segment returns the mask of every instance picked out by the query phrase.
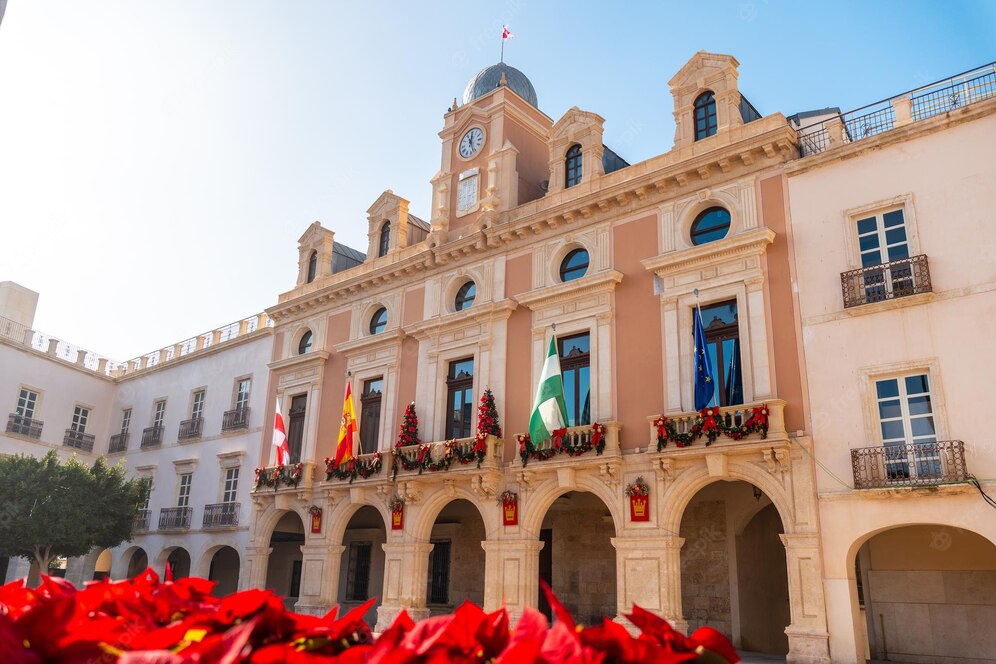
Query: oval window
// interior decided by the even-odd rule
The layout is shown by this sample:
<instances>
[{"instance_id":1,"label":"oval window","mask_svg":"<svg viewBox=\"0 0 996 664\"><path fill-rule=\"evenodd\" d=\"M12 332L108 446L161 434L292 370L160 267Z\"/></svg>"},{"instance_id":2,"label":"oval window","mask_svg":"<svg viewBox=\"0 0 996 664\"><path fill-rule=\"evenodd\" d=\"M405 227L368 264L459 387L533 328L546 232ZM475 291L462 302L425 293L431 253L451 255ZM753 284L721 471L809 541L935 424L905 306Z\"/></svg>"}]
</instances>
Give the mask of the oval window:
<instances>
[{"instance_id":1,"label":"oval window","mask_svg":"<svg viewBox=\"0 0 996 664\"><path fill-rule=\"evenodd\" d=\"M560 267L560 277L563 282L574 280L584 276L589 266L589 255L586 249L574 249L567 254L563 260Z\"/></svg>"},{"instance_id":2,"label":"oval window","mask_svg":"<svg viewBox=\"0 0 996 664\"><path fill-rule=\"evenodd\" d=\"M377 334L381 332L385 329L388 317L386 308L380 307L374 314L371 319L369 329L371 334Z\"/></svg>"},{"instance_id":3,"label":"oval window","mask_svg":"<svg viewBox=\"0 0 996 664\"><path fill-rule=\"evenodd\" d=\"M728 234L731 221L730 213L726 209L719 207L714 207L701 212L692 223L690 233L692 245L700 245L722 239Z\"/></svg>"},{"instance_id":4,"label":"oval window","mask_svg":"<svg viewBox=\"0 0 996 664\"><path fill-rule=\"evenodd\" d=\"M469 281L462 285L456 294L455 303L455 311L461 311L470 307L474 302L476 295L476 285L473 281Z\"/></svg>"},{"instance_id":5,"label":"oval window","mask_svg":"<svg viewBox=\"0 0 996 664\"><path fill-rule=\"evenodd\" d=\"M308 329L302 336L299 342L298 349L298 354L301 355L308 353L311 349L313 336L312 332Z\"/></svg>"}]
</instances>

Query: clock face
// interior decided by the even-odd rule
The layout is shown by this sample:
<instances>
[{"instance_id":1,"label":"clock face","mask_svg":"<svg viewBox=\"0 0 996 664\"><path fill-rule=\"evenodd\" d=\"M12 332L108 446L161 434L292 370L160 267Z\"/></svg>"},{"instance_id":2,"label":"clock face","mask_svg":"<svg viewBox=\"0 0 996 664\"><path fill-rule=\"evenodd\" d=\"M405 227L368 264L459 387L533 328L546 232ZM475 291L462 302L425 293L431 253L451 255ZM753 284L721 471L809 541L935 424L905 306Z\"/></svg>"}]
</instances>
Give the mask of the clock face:
<instances>
[{"instance_id":1,"label":"clock face","mask_svg":"<svg viewBox=\"0 0 996 664\"><path fill-rule=\"evenodd\" d=\"M464 135L459 144L459 155L464 158L469 158L478 152L483 143L484 137L483 131L477 127L471 129Z\"/></svg>"}]
</instances>

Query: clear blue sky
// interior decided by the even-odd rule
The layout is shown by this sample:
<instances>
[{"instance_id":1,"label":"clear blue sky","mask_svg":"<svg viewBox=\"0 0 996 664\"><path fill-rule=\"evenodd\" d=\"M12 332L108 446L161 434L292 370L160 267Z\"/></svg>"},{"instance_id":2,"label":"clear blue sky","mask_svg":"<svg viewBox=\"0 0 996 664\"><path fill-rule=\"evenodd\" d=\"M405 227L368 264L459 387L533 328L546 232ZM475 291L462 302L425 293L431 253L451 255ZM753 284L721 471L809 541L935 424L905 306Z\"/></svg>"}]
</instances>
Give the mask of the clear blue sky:
<instances>
[{"instance_id":1,"label":"clear blue sky","mask_svg":"<svg viewBox=\"0 0 996 664\"><path fill-rule=\"evenodd\" d=\"M412 201L412 211L428 219L431 177L439 168L442 115L475 71L498 60L500 24L508 23L516 38L506 47L506 61L526 72L536 87L541 109L556 120L573 104L606 117L605 142L633 164L669 149L673 140L672 105L666 81L699 49L734 54L741 62L740 87L762 114L792 112L825 106L856 107L996 59L996 2L837 2L816 4L767 0L702 3L558 3L530 1L418 3L216 0L142 1L10 0L0 31L0 275L42 293L35 327L121 361L261 310L295 284L298 236L316 219L335 231L337 240L363 250L366 245L366 209L387 187Z\"/></svg>"}]
</instances>

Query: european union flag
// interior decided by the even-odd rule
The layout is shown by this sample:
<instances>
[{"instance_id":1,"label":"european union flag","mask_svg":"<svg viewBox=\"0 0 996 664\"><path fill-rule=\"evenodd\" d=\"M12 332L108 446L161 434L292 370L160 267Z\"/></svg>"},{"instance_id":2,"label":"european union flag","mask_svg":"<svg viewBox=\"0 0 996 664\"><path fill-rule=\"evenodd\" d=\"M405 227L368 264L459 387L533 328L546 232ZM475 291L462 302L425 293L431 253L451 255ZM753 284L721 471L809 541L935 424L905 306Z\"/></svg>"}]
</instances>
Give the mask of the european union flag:
<instances>
[{"instance_id":1,"label":"european union flag","mask_svg":"<svg viewBox=\"0 0 996 664\"><path fill-rule=\"evenodd\" d=\"M708 353L703 323L700 308L696 305L694 316L694 327L693 331L694 343L693 355L695 364L694 402L696 411L708 406L713 399L715 391L715 377L710 357Z\"/></svg>"}]
</instances>

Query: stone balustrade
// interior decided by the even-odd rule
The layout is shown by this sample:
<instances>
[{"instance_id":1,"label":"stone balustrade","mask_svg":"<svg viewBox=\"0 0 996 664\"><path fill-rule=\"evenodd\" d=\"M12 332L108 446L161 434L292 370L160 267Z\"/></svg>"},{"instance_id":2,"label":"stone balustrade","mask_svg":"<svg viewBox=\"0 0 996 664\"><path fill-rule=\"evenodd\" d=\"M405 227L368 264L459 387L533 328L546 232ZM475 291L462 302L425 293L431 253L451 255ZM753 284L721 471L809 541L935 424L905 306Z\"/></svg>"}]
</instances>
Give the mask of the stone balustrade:
<instances>
[{"instance_id":1,"label":"stone balustrade","mask_svg":"<svg viewBox=\"0 0 996 664\"><path fill-rule=\"evenodd\" d=\"M737 405L718 407L719 415L715 418L719 428L714 444L741 442L756 442L766 438L779 439L786 438L784 415L785 402L777 399ZM701 431L705 423L699 410L647 417L649 428L649 440L648 451L669 451L692 448L704 448L710 445L707 432ZM666 444L662 450L658 450L659 440L659 424L661 416L666 418L665 437ZM767 419L767 431L765 436L760 430L760 415ZM675 433L686 440L672 438ZM702 432L696 435L697 430Z\"/></svg>"},{"instance_id":2,"label":"stone balustrade","mask_svg":"<svg viewBox=\"0 0 996 664\"><path fill-rule=\"evenodd\" d=\"M424 472L445 471L454 472L462 469L497 468L502 467L504 443L502 439L489 435L480 442L474 437L432 442L396 448L392 453L392 463L396 465L397 474L420 474Z\"/></svg>"}]
</instances>

